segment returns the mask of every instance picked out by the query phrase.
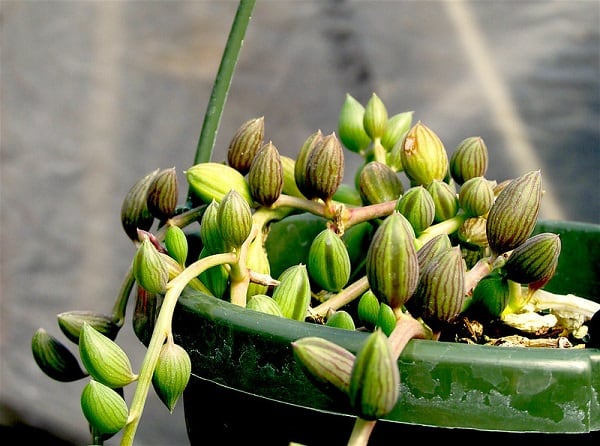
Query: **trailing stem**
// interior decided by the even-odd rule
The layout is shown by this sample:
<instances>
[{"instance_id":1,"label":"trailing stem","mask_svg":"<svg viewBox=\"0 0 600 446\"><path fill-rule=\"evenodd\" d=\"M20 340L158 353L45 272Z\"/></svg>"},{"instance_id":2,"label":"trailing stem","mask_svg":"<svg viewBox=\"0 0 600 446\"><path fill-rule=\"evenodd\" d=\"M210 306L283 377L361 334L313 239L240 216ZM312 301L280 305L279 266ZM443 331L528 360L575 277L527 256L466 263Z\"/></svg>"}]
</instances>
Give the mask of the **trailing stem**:
<instances>
[{"instance_id":1,"label":"trailing stem","mask_svg":"<svg viewBox=\"0 0 600 446\"><path fill-rule=\"evenodd\" d=\"M212 255L201 259L188 266L183 272L168 283L166 293L158 316L156 320L153 332L140 371L130 410L128 422L124 429L121 446L128 446L132 445L143 410L160 352L166 338L171 334L173 313L180 294L188 283L209 268L226 263L233 263L237 261L235 253L225 253Z\"/></svg>"}]
</instances>

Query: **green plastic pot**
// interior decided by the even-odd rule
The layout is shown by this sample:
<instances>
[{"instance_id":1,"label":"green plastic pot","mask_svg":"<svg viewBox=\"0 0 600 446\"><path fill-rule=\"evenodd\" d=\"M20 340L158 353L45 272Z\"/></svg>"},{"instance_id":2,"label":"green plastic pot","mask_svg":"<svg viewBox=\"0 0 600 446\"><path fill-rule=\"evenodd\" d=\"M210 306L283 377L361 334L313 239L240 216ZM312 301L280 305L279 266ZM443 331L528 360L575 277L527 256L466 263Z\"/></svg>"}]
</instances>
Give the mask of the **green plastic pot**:
<instances>
[{"instance_id":1,"label":"green plastic pot","mask_svg":"<svg viewBox=\"0 0 600 446\"><path fill-rule=\"evenodd\" d=\"M417 434L424 438L443 434L446 440L487 439L530 442L535 437L565 440L573 439L579 443L600 434L600 348L569 349L501 347L418 340L411 340L400 356L401 392L397 405L387 418L378 422L371 437L370 445L399 444L406 433ZM184 394L184 409L189 438L192 445L207 444L207 438L218 438L220 444L288 445L291 441L307 445L346 445L355 419L346 405L333 400L313 386L295 362L290 345L293 340L307 336L321 336L356 352L367 335L363 332L354 332L276 317L241 308L209 296L188 292L181 297L174 319L175 339L191 354L193 375ZM535 232L553 232L561 235L562 249L556 274L545 289L562 294L570 293L599 301L600 225L559 221L541 221ZM289 221L285 227L274 226L273 230L284 230L290 236Z\"/></svg>"}]
</instances>

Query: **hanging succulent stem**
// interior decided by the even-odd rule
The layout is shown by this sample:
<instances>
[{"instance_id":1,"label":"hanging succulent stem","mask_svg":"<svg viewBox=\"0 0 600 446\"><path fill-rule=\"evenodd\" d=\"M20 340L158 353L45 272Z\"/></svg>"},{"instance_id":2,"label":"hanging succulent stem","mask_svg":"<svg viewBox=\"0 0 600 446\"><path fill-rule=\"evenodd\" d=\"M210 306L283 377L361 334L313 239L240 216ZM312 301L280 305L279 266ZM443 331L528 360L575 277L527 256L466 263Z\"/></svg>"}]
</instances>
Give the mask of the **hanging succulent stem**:
<instances>
[{"instance_id":1,"label":"hanging succulent stem","mask_svg":"<svg viewBox=\"0 0 600 446\"><path fill-rule=\"evenodd\" d=\"M129 422L124 429L121 446L132 445L134 438L143 410L160 350L166 336L171 330L172 315L178 298L185 285L203 271L212 266L225 263L232 263L236 261L235 254L229 253L199 260L189 267L170 283L161 310L157 319L151 340L141 368L138 382L131 405ZM255 4L255 0L240 0L238 7L226 44L222 59L219 67L205 115L194 160L194 164L210 161L212 154L220 121L244 38ZM126 279L125 284L130 283Z\"/></svg>"},{"instance_id":2,"label":"hanging succulent stem","mask_svg":"<svg viewBox=\"0 0 600 446\"><path fill-rule=\"evenodd\" d=\"M204 271L214 266L226 263L235 263L237 259L234 253L212 255L201 259L188 266L181 274L168 283L166 292L153 332L146 354L142 363L136 388L131 404L128 422L124 430L121 446L128 446L133 444L134 437L140 420L151 383L153 374L162 345L171 332L171 323L174 310L178 299L185 286Z\"/></svg>"}]
</instances>

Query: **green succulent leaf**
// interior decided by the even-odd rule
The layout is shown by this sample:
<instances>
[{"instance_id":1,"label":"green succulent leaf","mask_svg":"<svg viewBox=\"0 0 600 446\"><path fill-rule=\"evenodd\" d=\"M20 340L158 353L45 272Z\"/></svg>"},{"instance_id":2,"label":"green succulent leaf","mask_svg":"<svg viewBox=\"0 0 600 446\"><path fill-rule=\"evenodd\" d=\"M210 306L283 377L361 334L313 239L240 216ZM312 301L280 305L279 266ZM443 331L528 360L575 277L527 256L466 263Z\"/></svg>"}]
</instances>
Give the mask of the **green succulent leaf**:
<instances>
[{"instance_id":1,"label":"green succulent leaf","mask_svg":"<svg viewBox=\"0 0 600 446\"><path fill-rule=\"evenodd\" d=\"M114 388L124 387L137 379L137 375L133 373L130 361L126 354L119 345L93 328L90 324L85 323L82 328L80 336L79 347L80 358L88 372L94 379L109 387Z\"/></svg>"}]
</instances>

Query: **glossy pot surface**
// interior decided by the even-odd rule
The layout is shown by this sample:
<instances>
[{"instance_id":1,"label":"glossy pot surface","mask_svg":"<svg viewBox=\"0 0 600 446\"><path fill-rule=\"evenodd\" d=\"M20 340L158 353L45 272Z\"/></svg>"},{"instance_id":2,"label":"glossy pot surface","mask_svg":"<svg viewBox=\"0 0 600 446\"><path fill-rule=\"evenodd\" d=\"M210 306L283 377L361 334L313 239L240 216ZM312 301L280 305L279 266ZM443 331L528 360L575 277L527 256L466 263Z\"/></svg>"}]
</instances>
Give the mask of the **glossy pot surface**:
<instances>
[{"instance_id":1,"label":"glossy pot surface","mask_svg":"<svg viewBox=\"0 0 600 446\"><path fill-rule=\"evenodd\" d=\"M322 336L356 352L367 335L363 332L354 332L276 317L241 308L210 296L188 293L181 297L174 319L175 338L192 355L193 375L184 394L186 421L191 444L204 444L208 430L227 444L243 441L249 444L287 444L292 441L308 445L329 445L346 444L354 419L347 405L333 400L313 386L294 361L290 345L293 340L306 336ZM419 340L411 340L400 356L401 390L399 401L387 418L378 422L369 444L392 444L389 439L410 432L425 436L443 434L449 438L492 438L515 437L528 442L532 436L552 434L581 441L600 432L600 349L567 349L499 347ZM553 232L561 235L562 249L556 275L545 288L550 291L573 294L599 301L600 225L566 222L542 221L535 232Z\"/></svg>"}]
</instances>

